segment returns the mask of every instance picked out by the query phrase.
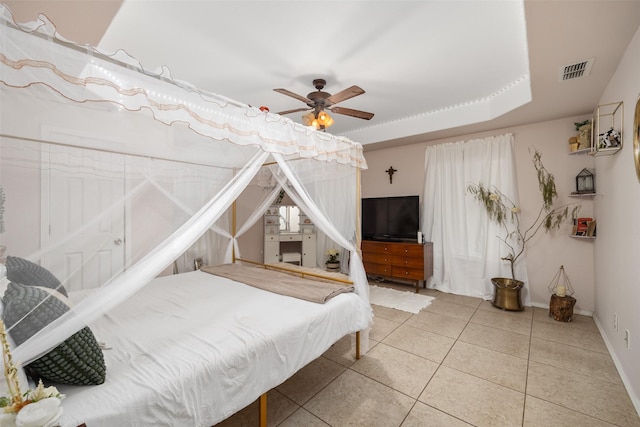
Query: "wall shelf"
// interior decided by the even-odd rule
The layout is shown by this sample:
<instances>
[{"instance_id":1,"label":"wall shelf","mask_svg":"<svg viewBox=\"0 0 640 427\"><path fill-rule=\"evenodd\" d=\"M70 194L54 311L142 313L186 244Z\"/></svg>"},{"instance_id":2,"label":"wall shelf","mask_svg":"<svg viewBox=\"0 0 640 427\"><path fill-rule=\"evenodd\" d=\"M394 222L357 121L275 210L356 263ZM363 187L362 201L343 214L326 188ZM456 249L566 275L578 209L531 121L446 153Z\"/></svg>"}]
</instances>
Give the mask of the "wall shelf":
<instances>
[{"instance_id":1,"label":"wall shelf","mask_svg":"<svg viewBox=\"0 0 640 427\"><path fill-rule=\"evenodd\" d=\"M570 196L568 197L576 198L587 199L591 199L595 197L596 195L596 193L585 193L583 194L573 193L568 195Z\"/></svg>"},{"instance_id":2,"label":"wall shelf","mask_svg":"<svg viewBox=\"0 0 640 427\"><path fill-rule=\"evenodd\" d=\"M592 154L592 149L590 148L585 148L584 149L574 150L576 151L571 151L567 154L572 155L591 154Z\"/></svg>"},{"instance_id":3,"label":"wall shelf","mask_svg":"<svg viewBox=\"0 0 640 427\"><path fill-rule=\"evenodd\" d=\"M568 236L573 238L580 239L588 239L592 240L596 238L596 236L588 236L574 235L570 235Z\"/></svg>"},{"instance_id":4,"label":"wall shelf","mask_svg":"<svg viewBox=\"0 0 640 427\"><path fill-rule=\"evenodd\" d=\"M592 145L591 149L594 156L613 155L617 153L622 149L623 137L623 125L624 107L623 102L617 102L602 105L598 105L593 115L591 141ZM607 133L611 131L615 136L607 137Z\"/></svg>"}]
</instances>

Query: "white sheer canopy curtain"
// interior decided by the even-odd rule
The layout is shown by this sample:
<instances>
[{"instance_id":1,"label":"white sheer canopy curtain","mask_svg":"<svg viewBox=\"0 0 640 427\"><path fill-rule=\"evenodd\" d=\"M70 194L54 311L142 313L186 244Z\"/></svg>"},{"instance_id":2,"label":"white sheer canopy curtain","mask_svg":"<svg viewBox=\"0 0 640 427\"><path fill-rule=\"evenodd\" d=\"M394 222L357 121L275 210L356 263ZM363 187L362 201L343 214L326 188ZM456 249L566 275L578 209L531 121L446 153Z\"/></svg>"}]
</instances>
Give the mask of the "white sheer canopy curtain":
<instances>
[{"instance_id":1,"label":"white sheer canopy curtain","mask_svg":"<svg viewBox=\"0 0 640 427\"><path fill-rule=\"evenodd\" d=\"M434 273L428 287L445 292L482 298L488 300L493 297L493 286L489 280L493 277L511 277L509 264L500 258L506 254L506 247L499 237L504 234L504 230L489 220L482 205L467 192L468 185L482 182L487 186L495 186L517 204L518 196L513 146L515 138L511 133L487 138L431 146L427 148L425 159L424 209L422 229L427 240L433 242L434 256ZM515 266L517 279L527 282L525 260L521 258ZM523 292L525 303L529 301L528 292Z\"/></svg>"},{"instance_id":2,"label":"white sheer canopy curtain","mask_svg":"<svg viewBox=\"0 0 640 427\"><path fill-rule=\"evenodd\" d=\"M218 248L232 238L225 221L230 206L255 177L273 152L284 162L302 158L325 165L332 163L353 170L366 167L361 144L307 127L290 120L197 88L186 82L175 80L165 68L156 73L144 69L138 61L121 50L110 54L62 40L46 18L25 26L15 23L9 11L0 3L0 184L8 200L2 215L7 227L0 237L0 244L7 247L7 255L30 259L53 271L69 291L82 290L72 308L13 350L14 359L26 365L119 304L169 268L175 260L191 252L193 256L207 255L205 247L213 241ZM351 251L354 230L327 231L337 243ZM71 286L71 280L84 272L94 278L90 287L83 286L90 281L83 279L80 287ZM72 272L43 261L55 255L61 266L72 265ZM89 269L98 258L116 262ZM362 324L372 317L363 309ZM257 205L259 218L266 202ZM72 258L76 264L61 262Z\"/></svg>"},{"instance_id":3,"label":"white sheer canopy curtain","mask_svg":"<svg viewBox=\"0 0 640 427\"><path fill-rule=\"evenodd\" d=\"M355 220L358 202L356 180L357 169L353 168L345 168L334 162L316 162L304 159L287 163L281 155L273 154L278 164L271 167L274 176L283 187L292 199L310 218L314 223L328 238L324 243L326 251L331 241L350 252L349 267L349 275L354 284L356 292L362 296L368 303L369 292L368 283L362 262L357 250L356 231L357 224ZM335 184L343 181L344 185Z\"/></svg>"}]
</instances>

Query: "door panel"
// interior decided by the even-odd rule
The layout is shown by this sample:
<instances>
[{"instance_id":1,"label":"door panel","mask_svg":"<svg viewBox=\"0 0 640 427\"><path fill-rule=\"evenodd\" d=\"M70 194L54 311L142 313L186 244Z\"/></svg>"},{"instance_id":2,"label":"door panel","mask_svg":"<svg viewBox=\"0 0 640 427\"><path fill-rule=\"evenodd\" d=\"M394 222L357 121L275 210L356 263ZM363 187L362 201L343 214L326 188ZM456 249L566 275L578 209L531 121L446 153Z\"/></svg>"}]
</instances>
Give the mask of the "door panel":
<instances>
[{"instance_id":1,"label":"door panel","mask_svg":"<svg viewBox=\"0 0 640 427\"><path fill-rule=\"evenodd\" d=\"M42 248L55 248L44 255L41 263L61 280L68 279L64 286L69 290L91 289L99 286L123 269L125 249L124 238L125 210L122 204L116 206L112 205L124 196L124 159L123 155L87 150L78 148L52 145L42 149L43 179L42 184Z\"/></svg>"}]
</instances>

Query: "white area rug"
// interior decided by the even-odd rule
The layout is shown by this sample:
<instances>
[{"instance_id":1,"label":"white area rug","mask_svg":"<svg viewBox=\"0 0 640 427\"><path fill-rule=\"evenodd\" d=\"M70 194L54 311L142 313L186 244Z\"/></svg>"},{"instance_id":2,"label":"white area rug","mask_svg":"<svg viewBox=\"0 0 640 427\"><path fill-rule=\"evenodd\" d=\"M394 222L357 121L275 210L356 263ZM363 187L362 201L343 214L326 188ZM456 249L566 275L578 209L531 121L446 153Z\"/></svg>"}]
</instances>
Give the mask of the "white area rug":
<instances>
[{"instance_id":1,"label":"white area rug","mask_svg":"<svg viewBox=\"0 0 640 427\"><path fill-rule=\"evenodd\" d=\"M370 288L370 303L373 304L383 306L417 314L424 308L431 304L431 301L436 298L418 294L413 291L400 291L388 288L371 285Z\"/></svg>"}]
</instances>

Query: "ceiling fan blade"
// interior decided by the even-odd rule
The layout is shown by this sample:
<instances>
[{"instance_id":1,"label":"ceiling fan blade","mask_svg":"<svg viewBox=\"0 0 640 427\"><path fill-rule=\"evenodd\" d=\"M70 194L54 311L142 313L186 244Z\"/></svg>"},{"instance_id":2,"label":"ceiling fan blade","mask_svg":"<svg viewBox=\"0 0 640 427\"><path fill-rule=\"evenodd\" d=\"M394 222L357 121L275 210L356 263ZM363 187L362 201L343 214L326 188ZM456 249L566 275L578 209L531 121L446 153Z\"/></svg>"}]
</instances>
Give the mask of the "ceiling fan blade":
<instances>
[{"instance_id":1,"label":"ceiling fan blade","mask_svg":"<svg viewBox=\"0 0 640 427\"><path fill-rule=\"evenodd\" d=\"M312 108L299 108L297 109L282 111L275 114L282 115L298 112L311 110L310 109Z\"/></svg>"},{"instance_id":2,"label":"ceiling fan blade","mask_svg":"<svg viewBox=\"0 0 640 427\"><path fill-rule=\"evenodd\" d=\"M359 87L354 85L342 91L332 95L328 97L325 101L325 105L332 105L351 98L365 93L365 91Z\"/></svg>"},{"instance_id":3,"label":"ceiling fan blade","mask_svg":"<svg viewBox=\"0 0 640 427\"><path fill-rule=\"evenodd\" d=\"M329 110L338 114L346 115L355 117L367 120L369 120L374 117L373 113L357 110L341 107L333 107Z\"/></svg>"},{"instance_id":4,"label":"ceiling fan blade","mask_svg":"<svg viewBox=\"0 0 640 427\"><path fill-rule=\"evenodd\" d=\"M301 101L305 103L306 104L313 104L313 101L305 97L292 92L286 89L280 88L276 88L278 89L272 89L275 91L282 94L292 97Z\"/></svg>"}]
</instances>

